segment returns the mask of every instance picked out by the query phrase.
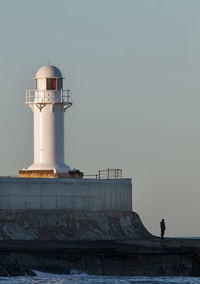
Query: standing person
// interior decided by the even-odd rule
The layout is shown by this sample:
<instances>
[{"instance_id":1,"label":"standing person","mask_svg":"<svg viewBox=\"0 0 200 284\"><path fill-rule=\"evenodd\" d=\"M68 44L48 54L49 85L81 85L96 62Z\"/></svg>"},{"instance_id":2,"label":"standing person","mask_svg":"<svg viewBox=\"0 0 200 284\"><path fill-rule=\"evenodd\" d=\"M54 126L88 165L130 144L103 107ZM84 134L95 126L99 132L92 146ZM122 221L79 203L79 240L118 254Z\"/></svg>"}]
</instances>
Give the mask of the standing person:
<instances>
[{"instance_id":1,"label":"standing person","mask_svg":"<svg viewBox=\"0 0 200 284\"><path fill-rule=\"evenodd\" d=\"M161 239L164 239L164 236L166 228L164 219L162 219L160 223L161 235Z\"/></svg>"}]
</instances>

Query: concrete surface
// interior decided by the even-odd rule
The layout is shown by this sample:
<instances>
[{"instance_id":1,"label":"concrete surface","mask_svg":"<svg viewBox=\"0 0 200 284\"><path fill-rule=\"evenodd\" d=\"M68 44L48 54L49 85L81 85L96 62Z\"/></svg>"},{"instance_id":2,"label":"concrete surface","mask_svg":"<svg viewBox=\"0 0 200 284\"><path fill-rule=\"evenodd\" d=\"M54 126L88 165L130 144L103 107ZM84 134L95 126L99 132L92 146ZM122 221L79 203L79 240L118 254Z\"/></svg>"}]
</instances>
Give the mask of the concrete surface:
<instances>
[{"instance_id":1,"label":"concrete surface","mask_svg":"<svg viewBox=\"0 0 200 284\"><path fill-rule=\"evenodd\" d=\"M101 275L114 275L171 276L200 276L200 240L191 240L173 239L161 240L157 238L141 241L140 240L128 241L60 241L0 241L0 276L32 275L32 269L36 270L55 273L69 274L74 271L90 274Z\"/></svg>"},{"instance_id":2,"label":"concrete surface","mask_svg":"<svg viewBox=\"0 0 200 284\"><path fill-rule=\"evenodd\" d=\"M56 179L34 178L22 178L0 177L0 209L44 209L46 210L51 209L64 210L62 209L75 210L98 211L116 210L125 211L132 211L132 188L131 179L106 180L90 179Z\"/></svg>"},{"instance_id":3,"label":"concrete surface","mask_svg":"<svg viewBox=\"0 0 200 284\"><path fill-rule=\"evenodd\" d=\"M87 211L51 210L0 210L0 240L7 240L11 239L14 240L134 240L138 239L140 240L151 239L152 236L143 225L139 217L135 212L109 211L105 212Z\"/></svg>"}]
</instances>

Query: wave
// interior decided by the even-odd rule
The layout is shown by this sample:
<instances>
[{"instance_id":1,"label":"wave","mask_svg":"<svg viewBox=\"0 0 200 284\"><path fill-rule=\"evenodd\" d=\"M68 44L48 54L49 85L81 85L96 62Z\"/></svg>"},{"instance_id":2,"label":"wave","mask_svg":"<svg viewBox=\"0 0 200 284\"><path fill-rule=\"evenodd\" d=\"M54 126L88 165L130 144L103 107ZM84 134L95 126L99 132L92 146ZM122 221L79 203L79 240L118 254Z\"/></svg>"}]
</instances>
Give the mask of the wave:
<instances>
[{"instance_id":1,"label":"wave","mask_svg":"<svg viewBox=\"0 0 200 284\"><path fill-rule=\"evenodd\" d=\"M39 271L34 270L36 276L32 277L28 276L10 277L0 277L0 284L181 284L179 283L188 284L200 284L200 278L192 277L158 277L136 276L111 276L89 275L76 270L71 271L72 274L66 275L47 273Z\"/></svg>"}]
</instances>

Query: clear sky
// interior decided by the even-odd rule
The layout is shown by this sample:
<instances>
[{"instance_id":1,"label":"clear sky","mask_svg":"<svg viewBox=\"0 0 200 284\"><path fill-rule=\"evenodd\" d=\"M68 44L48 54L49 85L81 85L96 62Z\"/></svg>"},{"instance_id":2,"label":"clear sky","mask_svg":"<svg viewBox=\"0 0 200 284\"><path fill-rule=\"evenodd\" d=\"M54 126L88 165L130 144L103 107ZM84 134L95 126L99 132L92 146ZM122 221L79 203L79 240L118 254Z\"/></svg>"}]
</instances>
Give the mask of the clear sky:
<instances>
[{"instance_id":1,"label":"clear sky","mask_svg":"<svg viewBox=\"0 0 200 284\"><path fill-rule=\"evenodd\" d=\"M133 178L133 203L134 211L138 212L145 226L154 234L159 234L159 223L161 218L165 218L167 227L167 236L200 236L200 224L199 220L200 206L200 84L199 76L200 72L200 0L63 0L52 1L38 0L31 1L27 0L9 1L0 1L0 81L1 85L0 122L0 175L17 175L19 169L28 167L33 161L33 115L30 109L24 105L25 97L24 89L34 89L33 78L38 68L49 63L58 66L66 78L64 87L73 89L73 107L68 110L65 116L65 148L66 162L73 168L78 168L86 174L95 174L97 170L111 167L123 169L124 176Z\"/></svg>"}]
</instances>

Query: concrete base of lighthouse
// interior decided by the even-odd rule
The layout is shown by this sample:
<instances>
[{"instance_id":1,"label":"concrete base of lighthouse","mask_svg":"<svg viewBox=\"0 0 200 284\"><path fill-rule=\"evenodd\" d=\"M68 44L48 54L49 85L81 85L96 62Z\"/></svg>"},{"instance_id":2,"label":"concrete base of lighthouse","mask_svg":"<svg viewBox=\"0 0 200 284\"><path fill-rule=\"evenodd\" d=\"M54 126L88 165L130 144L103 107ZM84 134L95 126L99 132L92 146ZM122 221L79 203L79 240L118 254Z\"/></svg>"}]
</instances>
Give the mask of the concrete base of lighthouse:
<instances>
[{"instance_id":1,"label":"concrete base of lighthouse","mask_svg":"<svg viewBox=\"0 0 200 284\"><path fill-rule=\"evenodd\" d=\"M19 170L19 176L25 178L81 178L83 177L83 173L78 170L72 170L65 172L60 172L55 169L43 170L36 170L22 169L24 170Z\"/></svg>"},{"instance_id":2,"label":"concrete base of lighthouse","mask_svg":"<svg viewBox=\"0 0 200 284\"><path fill-rule=\"evenodd\" d=\"M132 188L131 179L107 180L96 179L54 178L26 178L0 177L0 239L16 239L59 240L106 240L133 238L134 236L138 238L145 237L145 232L140 234L139 230L141 226L138 217L132 213Z\"/></svg>"},{"instance_id":3,"label":"concrete base of lighthouse","mask_svg":"<svg viewBox=\"0 0 200 284\"><path fill-rule=\"evenodd\" d=\"M13 210L58 210L62 210L106 211L132 211L132 190L131 179L108 180L106 179L81 179L67 178L59 179L43 178L28 178L0 177L0 209Z\"/></svg>"},{"instance_id":4,"label":"concrete base of lighthouse","mask_svg":"<svg viewBox=\"0 0 200 284\"><path fill-rule=\"evenodd\" d=\"M60 174L58 173L56 173L56 171L52 169L53 170L19 170L19 175L20 177L35 178L54 178L63 177L67 178L70 177L68 172Z\"/></svg>"}]
</instances>

